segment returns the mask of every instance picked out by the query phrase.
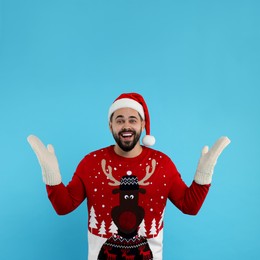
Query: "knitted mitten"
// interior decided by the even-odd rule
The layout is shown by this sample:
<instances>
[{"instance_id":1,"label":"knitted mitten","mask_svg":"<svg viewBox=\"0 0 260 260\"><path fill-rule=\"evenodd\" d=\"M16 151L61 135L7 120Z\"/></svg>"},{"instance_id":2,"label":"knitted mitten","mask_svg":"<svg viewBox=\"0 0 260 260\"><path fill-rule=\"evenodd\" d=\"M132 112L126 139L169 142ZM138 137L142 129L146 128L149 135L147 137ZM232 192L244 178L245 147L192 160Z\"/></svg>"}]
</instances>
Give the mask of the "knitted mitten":
<instances>
[{"instance_id":1,"label":"knitted mitten","mask_svg":"<svg viewBox=\"0 0 260 260\"><path fill-rule=\"evenodd\" d=\"M54 150L53 146L49 144L46 148L40 139L33 135L29 135L27 139L29 143L34 151L37 157L42 170L42 175L44 183L51 186L57 185L61 183L61 177L58 163Z\"/></svg>"},{"instance_id":2,"label":"knitted mitten","mask_svg":"<svg viewBox=\"0 0 260 260\"><path fill-rule=\"evenodd\" d=\"M212 147L210 150L208 146L205 146L202 150L201 156L198 165L194 178L195 182L201 185L210 184L212 180L213 170L214 172L214 167L216 164L218 158L221 153L230 142L231 142L228 137L220 137Z\"/></svg>"}]
</instances>

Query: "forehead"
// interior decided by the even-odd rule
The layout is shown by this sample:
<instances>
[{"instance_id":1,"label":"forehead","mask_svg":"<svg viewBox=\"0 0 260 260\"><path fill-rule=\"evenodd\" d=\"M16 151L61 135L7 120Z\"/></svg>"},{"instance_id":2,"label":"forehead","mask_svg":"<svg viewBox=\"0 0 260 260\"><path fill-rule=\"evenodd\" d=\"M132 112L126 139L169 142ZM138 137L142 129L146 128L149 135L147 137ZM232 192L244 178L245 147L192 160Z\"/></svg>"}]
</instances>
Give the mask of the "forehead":
<instances>
[{"instance_id":1,"label":"forehead","mask_svg":"<svg viewBox=\"0 0 260 260\"><path fill-rule=\"evenodd\" d=\"M140 118L139 117L139 115L137 111L131 108L121 108L117 110L114 113L114 118L119 117L117 116L121 116L125 118L132 117Z\"/></svg>"}]
</instances>

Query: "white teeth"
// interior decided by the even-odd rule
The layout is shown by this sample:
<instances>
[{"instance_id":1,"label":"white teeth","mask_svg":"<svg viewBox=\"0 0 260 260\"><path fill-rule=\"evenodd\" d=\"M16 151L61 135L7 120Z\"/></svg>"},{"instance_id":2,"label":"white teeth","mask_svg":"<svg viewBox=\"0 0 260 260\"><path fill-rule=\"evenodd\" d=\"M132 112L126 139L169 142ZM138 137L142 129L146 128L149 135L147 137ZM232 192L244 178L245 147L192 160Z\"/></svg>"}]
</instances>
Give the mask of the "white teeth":
<instances>
[{"instance_id":1,"label":"white teeth","mask_svg":"<svg viewBox=\"0 0 260 260\"><path fill-rule=\"evenodd\" d=\"M121 135L124 137L129 137L133 135L130 133L126 133Z\"/></svg>"}]
</instances>

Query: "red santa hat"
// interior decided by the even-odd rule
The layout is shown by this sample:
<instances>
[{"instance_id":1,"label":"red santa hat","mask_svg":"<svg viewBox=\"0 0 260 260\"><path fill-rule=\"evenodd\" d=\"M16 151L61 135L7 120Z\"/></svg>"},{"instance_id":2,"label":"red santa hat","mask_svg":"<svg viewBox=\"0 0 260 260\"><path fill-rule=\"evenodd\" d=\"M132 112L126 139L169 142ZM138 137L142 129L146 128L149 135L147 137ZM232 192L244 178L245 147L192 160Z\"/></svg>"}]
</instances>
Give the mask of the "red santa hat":
<instances>
[{"instance_id":1,"label":"red santa hat","mask_svg":"<svg viewBox=\"0 0 260 260\"><path fill-rule=\"evenodd\" d=\"M143 138L142 140L143 144L147 146L151 146L155 144L155 140L154 136L150 135L150 119L147 105L146 105L145 101L141 95L137 93L123 93L116 99L110 107L109 110L108 115L108 119L110 122L111 115L117 110L121 108L131 108L137 111L145 122L145 126L146 134Z\"/></svg>"}]
</instances>

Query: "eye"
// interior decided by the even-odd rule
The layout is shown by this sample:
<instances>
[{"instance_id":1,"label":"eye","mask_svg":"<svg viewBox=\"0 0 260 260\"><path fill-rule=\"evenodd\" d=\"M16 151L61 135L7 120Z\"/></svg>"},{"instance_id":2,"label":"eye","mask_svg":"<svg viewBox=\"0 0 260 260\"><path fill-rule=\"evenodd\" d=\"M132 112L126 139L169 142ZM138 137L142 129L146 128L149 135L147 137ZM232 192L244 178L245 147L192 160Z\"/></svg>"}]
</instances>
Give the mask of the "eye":
<instances>
[{"instance_id":1,"label":"eye","mask_svg":"<svg viewBox=\"0 0 260 260\"><path fill-rule=\"evenodd\" d=\"M134 195L130 195L130 199L134 199Z\"/></svg>"},{"instance_id":2,"label":"eye","mask_svg":"<svg viewBox=\"0 0 260 260\"><path fill-rule=\"evenodd\" d=\"M129 199L129 195L125 195L124 198L124 199L128 200L126 199Z\"/></svg>"},{"instance_id":3,"label":"eye","mask_svg":"<svg viewBox=\"0 0 260 260\"><path fill-rule=\"evenodd\" d=\"M132 124L135 124L136 122L136 120L134 119L132 119L128 121Z\"/></svg>"},{"instance_id":4,"label":"eye","mask_svg":"<svg viewBox=\"0 0 260 260\"><path fill-rule=\"evenodd\" d=\"M121 120L117 120L116 123L119 124L119 125L124 123L124 121L120 119Z\"/></svg>"}]
</instances>

